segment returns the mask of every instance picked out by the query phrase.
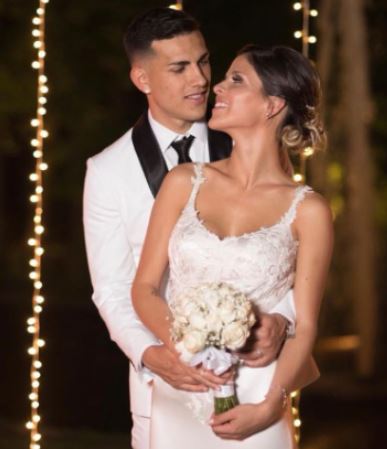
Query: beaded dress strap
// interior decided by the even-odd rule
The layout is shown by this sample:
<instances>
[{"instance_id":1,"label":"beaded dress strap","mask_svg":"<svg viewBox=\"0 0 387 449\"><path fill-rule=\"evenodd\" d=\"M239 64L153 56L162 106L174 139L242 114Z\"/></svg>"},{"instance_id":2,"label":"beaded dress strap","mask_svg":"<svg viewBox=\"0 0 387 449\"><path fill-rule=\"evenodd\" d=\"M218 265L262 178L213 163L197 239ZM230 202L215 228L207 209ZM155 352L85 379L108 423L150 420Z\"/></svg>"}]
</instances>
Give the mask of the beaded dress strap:
<instances>
[{"instance_id":1,"label":"beaded dress strap","mask_svg":"<svg viewBox=\"0 0 387 449\"><path fill-rule=\"evenodd\" d=\"M203 164L201 163L195 163L193 166L194 171L194 175L191 177L191 181L193 186L187 205L194 207L195 200L199 189L201 184L207 179L203 176Z\"/></svg>"},{"instance_id":2,"label":"beaded dress strap","mask_svg":"<svg viewBox=\"0 0 387 449\"><path fill-rule=\"evenodd\" d=\"M302 202L308 192L313 192L313 190L310 186L304 185L296 188L295 194L292 202L288 210L283 217L282 223L289 225L292 224L296 216L297 210L297 208L300 202Z\"/></svg>"}]
</instances>

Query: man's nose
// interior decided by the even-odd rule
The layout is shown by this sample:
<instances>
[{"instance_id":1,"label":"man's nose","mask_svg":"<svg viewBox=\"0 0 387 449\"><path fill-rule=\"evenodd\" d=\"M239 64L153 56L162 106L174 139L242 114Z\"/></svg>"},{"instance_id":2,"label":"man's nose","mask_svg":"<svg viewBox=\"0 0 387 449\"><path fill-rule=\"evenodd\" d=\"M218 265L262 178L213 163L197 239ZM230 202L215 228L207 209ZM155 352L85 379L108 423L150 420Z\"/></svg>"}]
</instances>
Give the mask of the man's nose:
<instances>
[{"instance_id":1,"label":"man's nose","mask_svg":"<svg viewBox=\"0 0 387 449\"><path fill-rule=\"evenodd\" d=\"M201 66L197 65L193 67L192 74L192 79L195 85L203 86L204 87L208 85L210 80L209 79L209 74L206 73Z\"/></svg>"}]
</instances>

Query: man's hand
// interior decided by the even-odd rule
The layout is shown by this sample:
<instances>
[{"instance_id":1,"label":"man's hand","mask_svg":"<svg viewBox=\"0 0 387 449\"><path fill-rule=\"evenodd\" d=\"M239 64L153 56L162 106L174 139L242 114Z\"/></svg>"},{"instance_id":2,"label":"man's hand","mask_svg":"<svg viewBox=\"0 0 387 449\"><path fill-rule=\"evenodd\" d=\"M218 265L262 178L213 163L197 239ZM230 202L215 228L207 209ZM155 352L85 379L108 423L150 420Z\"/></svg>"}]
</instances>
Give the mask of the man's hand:
<instances>
[{"instance_id":1,"label":"man's hand","mask_svg":"<svg viewBox=\"0 0 387 449\"><path fill-rule=\"evenodd\" d=\"M238 355L245 365L252 367L261 367L266 366L271 363L277 358L286 337L287 321L281 314L268 314L262 313L259 317L259 324L255 331L254 335L255 339L247 352L238 353Z\"/></svg>"},{"instance_id":2,"label":"man's hand","mask_svg":"<svg viewBox=\"0 0 387 449\"><path fill-rule=\"evenodd\" d=\"M221 376L217 376L210 371L200 368L189 367L181 361L177 355L171 351L166 346L162 345L160 346L151 346L145 350L142 360L145 366L173 387L177 389L195 392L203 392L211 388L215 389L219 386L227 382L233 374L231 371L226 373Z\"/></svg>"}]
</instances>

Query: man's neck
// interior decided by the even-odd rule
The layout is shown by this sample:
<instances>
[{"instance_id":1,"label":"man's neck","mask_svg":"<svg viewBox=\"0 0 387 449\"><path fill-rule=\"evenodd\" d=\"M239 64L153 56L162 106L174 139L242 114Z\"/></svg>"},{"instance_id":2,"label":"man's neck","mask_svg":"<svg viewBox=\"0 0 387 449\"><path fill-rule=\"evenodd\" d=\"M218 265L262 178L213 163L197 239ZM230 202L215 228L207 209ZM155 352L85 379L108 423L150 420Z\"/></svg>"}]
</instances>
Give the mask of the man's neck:
<instances>
[{"instance_id":1,"label":"man's neck","mask_svg":"<svg viewBox=\"0 0 387 449\"><path fill-rule=\"evenodd\" d=\"M155 111L150 108L150 113L152 118L161 125L166 128L178 134L184 135L192 126L196 122L182 120L180 119L170 117L166 117L156 111Z\"/></svg>"}]
</instances>

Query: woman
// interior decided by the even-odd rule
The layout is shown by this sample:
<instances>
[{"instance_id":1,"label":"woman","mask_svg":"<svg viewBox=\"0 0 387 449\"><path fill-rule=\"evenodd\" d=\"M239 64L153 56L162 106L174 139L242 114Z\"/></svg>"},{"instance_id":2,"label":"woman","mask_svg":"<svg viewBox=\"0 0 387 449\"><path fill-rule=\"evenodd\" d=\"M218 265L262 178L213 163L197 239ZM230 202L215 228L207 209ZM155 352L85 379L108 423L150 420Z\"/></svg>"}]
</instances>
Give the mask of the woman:
<instances>
[{"instance_id":1,"label":"woman","mask_svg":"<svg viewBox=\"0 0 387 449\"><path fill-rule=\"evenodd\" d=\"M242 49L231 65L224 80L215 87L216 103L208 126L228 133L235 143L229 159L207 164L186 164L179 166L168 174L155 202L132 294L135 309L146 326L173 350L174 346L170 337L170 310L159 292L163 274L169 261L170 273L166 297L168 302L188 288L206 282L225 282L246 294L262 311L268 312L293 286L297 318L296 337L286 341L277 361L264 368L255 368L247 364L239 366L236 383L240 405L225 413L216 416L204 427L186 405L202 407L211 400L209 393L187 393L175 390L160 379L155 380L153 395L151 428L151 447L172 449L189 448L242 448L289 449L293 444L285 414L287 396L312 351L317 329L317 320L332 250L333 238L331 213L326 201L308 187L296 185L280 165L281 151L300 150L308 146L319 147L324 145L325 135L318 116L319 90L318 76L309 61L296 51L286 47L262 48L251 45Z\"/></svg>"}]
</instances>

